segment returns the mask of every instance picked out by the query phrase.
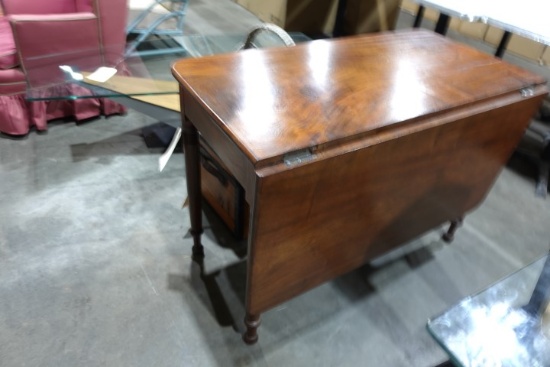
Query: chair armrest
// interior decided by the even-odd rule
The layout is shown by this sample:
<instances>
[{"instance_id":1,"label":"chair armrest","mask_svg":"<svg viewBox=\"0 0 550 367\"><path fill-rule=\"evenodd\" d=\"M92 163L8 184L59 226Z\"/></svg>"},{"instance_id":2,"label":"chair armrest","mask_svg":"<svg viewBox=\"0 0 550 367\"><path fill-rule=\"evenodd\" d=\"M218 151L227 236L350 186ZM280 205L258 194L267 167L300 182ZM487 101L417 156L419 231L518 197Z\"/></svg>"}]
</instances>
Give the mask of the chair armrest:
<instances>
[{"instance_id":1,"label":"chair armrest","mask_svg":"<svg viewBox=\"0 0 550 367\"><path fill-rule=\"evenodd\" d=\"M30 86L44 86L50 84L60 84L64 79L64 73L59 69L59 65L69 65L91 70L101 65L102 57L100 43L100 37L97 17L92 13L72 13L70 14L36 15L13 15L8 17L11 25L16 46L22 66Z\"/></svg>"}]
</instances>

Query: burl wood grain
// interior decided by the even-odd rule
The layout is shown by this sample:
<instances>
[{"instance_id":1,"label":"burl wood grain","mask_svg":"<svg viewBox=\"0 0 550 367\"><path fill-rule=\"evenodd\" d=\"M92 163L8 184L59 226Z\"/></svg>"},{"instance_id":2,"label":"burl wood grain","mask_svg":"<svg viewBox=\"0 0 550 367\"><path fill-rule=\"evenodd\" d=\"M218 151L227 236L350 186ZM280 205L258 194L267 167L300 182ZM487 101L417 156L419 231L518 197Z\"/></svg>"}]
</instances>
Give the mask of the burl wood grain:
<instances>
[{"instance_id":1,"label":"burl wood grain","mask_svg":"<svg viewBox=\"0 0 550 367\"><path fill-rule=\"evenodd\" d=\"M178 62L172 70L181 85L182 113L188 133L185 148L194 154L193 136L196 128L245 189L252 212L249 236L245 342L254 343L261 313L323 282L349 271L447 221L458 219L481 203L517 144L537 107L548 91L542 78L472 49L423 30L347 38L335 41L318 41L287 49L256 50ZM310 160L293 165L283 163L283 155L308 147L313 152ZM196 188L198 180L196 166L189 164L187 168L188 188ZM195 216L200 216L200 195L190 195L190 206ZM202 229L192 224L193 234Z\"/></svg>"},{"instance_id":2,"label":"burl wood grain","mask_svg":"<svg viewBox=\"0 0 550 367\"><path fill-rule=\"evenodd\" d=\"M319 40L294 47L247 51L205 58L180 60L174 66L174 75L188 89L198 96L203 107L207 109L227 135L237 142L256 167L278 161L284 153L329 143L336 144L341 140L416 118L509 92L529 85L543 83L542 78L519 69L469 47L461 45L427 31L408 31L400 33L389 33L372 37L354 37L338 40Z\"/></svg>"}]
</instances>

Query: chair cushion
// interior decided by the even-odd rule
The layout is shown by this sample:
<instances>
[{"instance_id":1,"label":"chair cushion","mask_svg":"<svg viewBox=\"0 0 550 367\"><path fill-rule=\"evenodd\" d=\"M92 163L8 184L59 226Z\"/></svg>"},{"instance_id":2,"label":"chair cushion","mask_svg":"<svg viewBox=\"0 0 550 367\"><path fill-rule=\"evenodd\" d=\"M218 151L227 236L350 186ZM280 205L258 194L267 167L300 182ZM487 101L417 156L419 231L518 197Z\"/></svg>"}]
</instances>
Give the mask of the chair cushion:
<instances>
[{"instance_id":1,"label":"chair cushion","mask_svg":"<svg viewBox=\"0 0 550 367\"><path fill-rule=\"evenodd\" d=\"M0 17L0 69L4 70L9 69L15 67L19 64L15 43L13 38L12 31L8 19L5 17Z\"/></svg>"}]
</instances>

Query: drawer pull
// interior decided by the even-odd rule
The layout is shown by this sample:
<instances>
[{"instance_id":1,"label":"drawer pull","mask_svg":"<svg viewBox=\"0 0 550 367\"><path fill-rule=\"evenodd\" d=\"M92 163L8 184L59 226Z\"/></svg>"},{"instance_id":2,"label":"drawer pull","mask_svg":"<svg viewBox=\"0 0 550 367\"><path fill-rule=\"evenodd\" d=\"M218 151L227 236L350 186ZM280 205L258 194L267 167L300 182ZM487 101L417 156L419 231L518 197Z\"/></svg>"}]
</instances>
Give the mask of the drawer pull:
<instances>
[{"instance_id":1,"label":"drawer pull","mask_svg":"<svg viewBox=\"0 0 550 367\"><path fill-rule=\"evenodd\" d=\"M201 163L204 169L212 175L217 178L220 183L225 187L227 187L229 180L227 174L205 150L201 148L200 151L201 159Z\"/></svg>"}]
</instances>

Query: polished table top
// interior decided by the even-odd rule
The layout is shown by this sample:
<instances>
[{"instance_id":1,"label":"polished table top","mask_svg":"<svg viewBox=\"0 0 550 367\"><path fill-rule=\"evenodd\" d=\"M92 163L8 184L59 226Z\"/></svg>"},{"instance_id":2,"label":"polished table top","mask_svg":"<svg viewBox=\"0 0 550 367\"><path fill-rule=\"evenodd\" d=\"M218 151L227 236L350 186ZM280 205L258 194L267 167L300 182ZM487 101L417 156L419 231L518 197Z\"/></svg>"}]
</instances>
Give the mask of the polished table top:
<instances>
[{"instance_id":1,"label":"polished table top","mask_svg":"<svg viewBox=\"0 0 550 367\"><path fill-rule=\"evenodd\" d=\"M458 366L473 367L505 366L509 367L550 366L550 312L547 308L550 298L550 258L544 257L491 286L487 289L462 301L441 315L428 322L428 330L440 345L446 350L454 364Z\"/></svg>"},{"instance_id":2,"label":"polished table top","mask_svg":"<svg viewBox=\"0 0 550 367\"><path fill-rule=\"evenodd\" d=\"M532 85L544 83L544 79L493 58L481 57L482 53L471 48L453 43L443 37L424 30L384 33L379 37L352 37L335 40L319 40L287 49L253 50L207 58L179 60L174 66L174 72L179 81L207 106L222 129L242 146L249 159L257 167L280 159L283 154L309 148L313 150L325 144L340 144L343 140L389 130L401 122L447 110L492 96L499 95ZM387 62L379 62L379 54L387 55ZM228 90L220 95L219 90ZM396 57L405 54L409 57Z\"/></svg>"}]
</instances>

